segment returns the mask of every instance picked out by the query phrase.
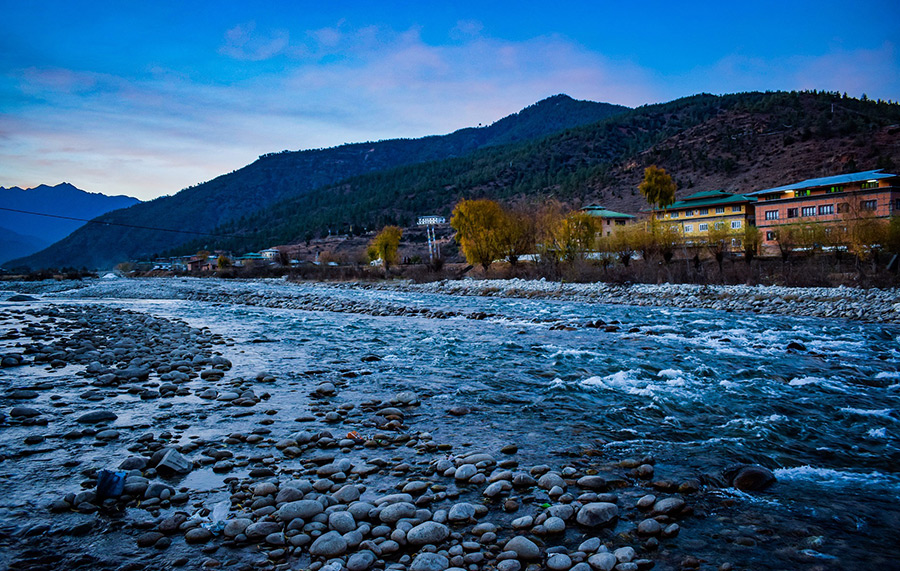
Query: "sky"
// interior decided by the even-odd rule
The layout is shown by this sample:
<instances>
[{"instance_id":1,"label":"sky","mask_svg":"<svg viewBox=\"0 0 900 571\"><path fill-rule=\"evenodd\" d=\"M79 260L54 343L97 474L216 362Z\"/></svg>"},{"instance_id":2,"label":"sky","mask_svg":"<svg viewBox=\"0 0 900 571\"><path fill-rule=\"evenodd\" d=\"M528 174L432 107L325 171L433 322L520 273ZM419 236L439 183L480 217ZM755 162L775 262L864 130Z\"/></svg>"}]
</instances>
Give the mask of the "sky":
<instances>
[{"instance_id":1,"label":"sky","mask_svg":"<svg viewBox=\"0 0 900 571\"><path fill-rule=\"evenodd\" d=\"M335 146L343 143L447 133L460 128L490 123L556 93L634 107L701 93L816 89L900 101L900 7L895 0L742 2L458 1L451 3L390 1L367 2L247 1L0 1L0 186L32 187L66 181L87 191L134 196L143 200L169 194L247 165L263 153Z\"/></svg>"}]
</instances>

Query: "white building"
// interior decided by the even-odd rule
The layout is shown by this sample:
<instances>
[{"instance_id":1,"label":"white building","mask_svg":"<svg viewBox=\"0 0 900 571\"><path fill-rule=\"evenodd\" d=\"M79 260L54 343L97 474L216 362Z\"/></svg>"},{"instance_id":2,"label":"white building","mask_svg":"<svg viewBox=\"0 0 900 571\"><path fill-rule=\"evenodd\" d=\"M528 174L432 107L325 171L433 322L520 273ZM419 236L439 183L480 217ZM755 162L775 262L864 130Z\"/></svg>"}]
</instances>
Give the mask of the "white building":
<instances>
[{"instance_id":1,"label":"white building","mask_svg":"<svg viewBox=\"0 0 900 571\"><path fill-rule=\"evenodd\" d=\"M417 224L420 225L432 225L445 224L447 220L443 217L435 215L427 215L423 216L419 216Z\"/></svg>"}]
</instances>

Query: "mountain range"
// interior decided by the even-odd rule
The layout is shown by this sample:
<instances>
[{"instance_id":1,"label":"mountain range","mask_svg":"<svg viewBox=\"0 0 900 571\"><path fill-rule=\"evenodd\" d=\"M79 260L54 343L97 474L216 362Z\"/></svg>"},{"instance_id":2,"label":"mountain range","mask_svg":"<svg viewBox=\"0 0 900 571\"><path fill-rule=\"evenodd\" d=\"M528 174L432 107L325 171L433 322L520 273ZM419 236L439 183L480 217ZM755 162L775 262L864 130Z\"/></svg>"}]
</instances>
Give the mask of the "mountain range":
<instances>
[{"instance_id":1,"label":"mountain range","mask_svg":"<svg viewBox=\"0 0 900 571\"><path fill-rule=\"evenodd\" d=\"M42 185L28 189L17 187L5 188L0 186L0 262L29 255L43 249L67 236L85 224L84 220L89 220L111 211L129 207L140 202L138 199L126 196L109 196L98 193L89 193L65 182L54 186ZM50 216L25 213L34 212Z\"/></svg>"},{"instance_id":2,"label":"mountain range","mask_svg":"<svg viewBox=\"0 0 900 571\"><path fill-rule=\"evenodd\" d=\"M900 161L900 104L856 99L829 92L765 92L716 96L704 94L634 109L576 100L563 95L551 97L486 127L465 129L443 136L353 144L327 149L267 154L246 167L174 195L103 215L100 222L155 226L163 219L170 228L209 233L203 236L89 224L48 249L17 262L32 267L73 265L106 266L131 258L147 257L165 251L187 253L203 248L245 251L298 241L315 234L356 232L390 223L409 224L421 213L448 215L459 198L489 197L505 201L534 202L555 198L576 207L594 201L616 210L633 213L647 206L637 189L645 166L657 163L675 176L680 196L699 190L723 189L734 192L747 192L807 178L874 168L893 169Z\"/></svg>"}]
</instances>

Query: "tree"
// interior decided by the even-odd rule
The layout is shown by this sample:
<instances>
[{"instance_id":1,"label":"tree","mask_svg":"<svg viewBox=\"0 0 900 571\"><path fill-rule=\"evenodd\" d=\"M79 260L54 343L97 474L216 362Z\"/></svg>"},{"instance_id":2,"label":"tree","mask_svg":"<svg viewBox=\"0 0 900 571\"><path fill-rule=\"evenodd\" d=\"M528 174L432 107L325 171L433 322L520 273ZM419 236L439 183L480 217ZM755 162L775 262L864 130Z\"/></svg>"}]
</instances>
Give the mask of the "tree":
<instances>
[{"instance_id":1,"label":"tree","mask_svg":"<svg viewBox=\"0 0 900 571\"><path fill-rule=\"evenodd\" d=\"M558 223L553 233L553 239L554 247L563 260L570 262L583 258L585 253L591 251L595 248L596 236L599 224L599 219L585 212L577 211L570 213Z\"/></svg>"},{"instance_id":2,"label":"tree","mask_svg":"<svg viewBox=\"0 0 900 571\"><path fill-rule=\"evenodd\" d=\"M502 241L503 227L506 222L503 210L497 202L486 199L470 200L462 199L455 207L453 211L450 224L457 232L456 238L469 264L480 264L486 273L493 261L503 255Z\"/></svg>"},{"instance_id":3,"label":"tree","mask_svg":"<svg viewBox=\"0 0 900 571\"><path fill-rule=\"evenodd\" d=\"M232 267L232 262L228 257L221 253L217 259L217 269L222 270Z\"/></svg>"},{"instance_id":4,"label":"tree","mask_svg":"<svg viewBox=\"0 0 900 571\"><path fill-rule=\"evenodd\" d=\"M745 224L740 239L745 261L748 265L752 262L753 258L757 255L762 241L760 232L755 225Z\"/></svg>"},{"instance_id":5,"label":"tree","mask_svg":"<svg viewBox=\"0 0 900 571\"><path fill-rule=\"evenodd\" d=\"M386 274L387 274L390 264L396 263L398 256L399 243L402 236L402 229L397 226L386 226L376 235L370 243L368 249L368 253L371 260L381 260Z\"/></svg>"},{"instance_id":6,"label":"tree","mask_svg":"<svg viewBox=\"0 0 900 571\"><path fill-rule=\"evenodd\" d=\"M795 225L783 225L774 230L776 243L777 243L782 259L782 263L787 262L790 255L797 245L797 233L798 231Z\"/></svg>"},{"instance_id":7,"label":"tree","mask_svg":"<svg viewBox=\"0 0 900 571\"><path fill-rule=\"evenodd\" d=\"M499 238L502 254L507 258L511 265L515 266L522 255L533 253L535 248L536 230L536 222L534 216L523 208L514 208L504 212L504 219L501 225Z\"/></svg>"},{"instance_id":8,"label":"tree","mask_svg":"<svg viewBox=\"0 0 900 571\"><path fill-rule=\"evenodd\" d=\"M724 223L720 222L714 224L713 228L710 228L707 235L706 246L717 262L720 274L724 281L723 266L723 262L725 254L730 248L731 232L726 228Z\"/></svg>"},{"instance_id":9,"label":"tree","mask_svg":"<svg viewBox=\"0 0 900 571\"><path fill-rule=\"evenodd\" d=\"M670 175L662 168L652 165L646 168L644 172L644 178L638 188L650 205L660 209L664 209L673 203L675 199L676 184Z\"/></svg>"}]
</instances>

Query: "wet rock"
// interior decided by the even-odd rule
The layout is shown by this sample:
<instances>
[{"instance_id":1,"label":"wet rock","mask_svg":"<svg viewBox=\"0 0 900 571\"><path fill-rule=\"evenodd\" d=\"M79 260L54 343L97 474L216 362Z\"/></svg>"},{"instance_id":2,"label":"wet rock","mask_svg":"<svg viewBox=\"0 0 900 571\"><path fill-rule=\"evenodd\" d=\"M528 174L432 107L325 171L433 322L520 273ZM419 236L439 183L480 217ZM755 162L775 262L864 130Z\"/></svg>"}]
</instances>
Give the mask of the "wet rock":
<instances>
[{"instance_id":1,"label":"wet rock","mask_svg":"<svg viewBox=\"0 0 900 571\"><path fill-rule=\"evenodd\" d=\"M248 526L249 526L254 522L248 518L235 518L227 521L223 530L224 537L233 538L244 533Z\"/></svg>"},{"instance_id":2,"label":"wet rock","mask_svg":"<svg viewBox=\"0 0 900 571\"><path fill-rule=\"evenodd\" d=\"M471 521L475 516L477 511L475 506L469 503L463 502L455 504L451 507L448 513L448 520L452 523L461 523Z\"/></svg>"},{"instance_id":3,"label":"wet rock","mask_svg":"<svg viewBox=\"0 0 900 571\"><path fill-rule=\"evenodd\" d=\"M413 561L409 568L409 571L444 571L449 568L450 563L449 559L442 555L435 553L420 553Z\"/></svg>"},{"instance_id":4,"label":"wet rock","mask_svg":"<svg viewBox=\"0 0 900 571\"><path fill-rule=\"evenodd\" d=\"M578 486L591 490L602 491L607 488L607 483L604 477L594 475L590 475L579 478L576 482Z\"/></svg>"},{"instance_id":5,"label":"wet rock","mask_svg":"<svg viewBox=\"0 0 900 571\"><path fill-rule=\"evenodd\" d=\"M677 514L684 508L685 504L683 499L675 497L661 499L655 503L652 510L652 515L666 515Z\"/></svg>"},{"instance_id":6,"label":"wet rock","mask_svg":"<svg viewBox=\"0 0 900 571\"><path fill-rule=\"evenodd\" d=\"M348 571L364 571L370 568L375 562L377 558L375 554L371 551L366 549L357 552L351 555L347 562L347 567Z\"/></svg>"},{"instance_id":7,"label":"wet rock","mask_svg":"<svg viewBox=\"0 0 900 571\"><path fill-rule=\"evenodd\" d=\"M602 553L598 553L590 556L588 560L589 565L594 569L598 571L610 571L614 569L618 562L616 556L611 553L606 552Z\"/></svg>"},{"instance_id":8,"label":"wet rock","mask_svg":"<svg viewBox=\"0 0 900 571\"><path fill-rule=\"evenodd\" d=\"M736 488L742 491L760 491L770 486L775 483L776 479L773 473L768 469L762 466L754 465L741 467L735 474L732 479L732 485Z\"/></svg>"},{"instance_id":9,"label":"wet rock","mask_svg":"<svg viewBox=\"0 0 900 571\"><path fill-rule=\"evenodd\" d=\"M12 418L33 418L41 415L41 412L35 409L27 407L15 407L10 410L9 415Z\"/></svg>"},{"instance_id":10,"label":"wet rock","mask_svg":"<svg viewBox=\"0 0 900 571\"><path fill-rule=\"evenodd\" d=\"M136 538L137 545L140 547L148 547L152 546L160 539L164 537L164 534L160 532L147 532L140 535Z\"/></svg>"},{"instance_id":11,"label":"wet rock","mask_svg":"<svg viewBox=\"0 0 900 571\"><path fill-rule=\"evenodd\" d=\"M653 536L658 535L661 531L661 525L657 520L650 518L643 520L638 524L637 533L644 536Z\"/></svg>"},{"instance_id":12,"label":"wet rock","mask_svg":"<svg viewBox=\"0 0 900 571\"><path fill-rule=\"evenodd\" d=\"M627 563L632 561L636 555L635 549L629 546L627 546L616 549L613 553L619 563Z\"/></svg>"},{"instance_id":13,"label":"wet rock","mask_svg":"<svg viewBox=\"0 0 900 571\"><path fill-rule=\"evenodd\" d=\"M347 542L339 532L335 531L329 531L316 539L310 547L310 554L314 556L325 557L336 557L344 554L347 550L348 546Z\"/></svg>"},{"instance_id":14,"label":"wet rock","mask_svg":"<svg viewBox=\"0 0 900 571\"><path fill-rule=\"evenodd\" d=\"M309 520L314 516L324 511L322 504L315 500L299 500L297 501L289 502L280 507L275 514L278 519L285 522L298 518L305 520Z\"/></svg>"},{"instance_id":15,"label":"wet rock","mask_svg":"<svg viewBox=\"0 0 900 571\"><path fill-rule=\"evenodd\" d=\"M328 518L328 524L331 529L343 534L347 533L356 529L356 522L352 514L346 511L338 511L330 514Z\"/></svg>"},{"instance_id":16,"label":"wet rock","mask_svg":"<svg viewBox=\"0 0 900 571\"><path fill-rule=\"evenodd\" d=\"M212 532L202 527L197 527L187 531L184 536L187 543L192 544L204 543L210 540L213 536Z\"/></svg>"},{"instance_id":17,"label":"wet rock","mask_svg":"<svg viewBox=\"0 0 900 571\"><path fill-rule=\"evenodd\" d=\"M567 555L561 553L551 554L546 563L547 568L553 571L566 571L571 568L572 564L571 558Z\"/></svg>"},{"instance_id":18,"label":"wet rock","mask_svg":"<svg viewBox=\"0 0 900 571\"><path fill-rule=\"evenodd\" d=\"M429 544L437 544L447 539L450 534L450 529L445 525L432 521L428 521L414 527L407 532L406 537L407 542L415 546Z\"/></svg>"},{"instance_id":19,"label":"wet rock","mask_svg":"<svg viewBox=\"0 0 900 571\"><path fill-rule=\"evenodd\" d=\"M526 561L532 561L539 560L541 556L541 550L534 542L523 536L516 536L507 541L504 547L504 551L510 551L515 552L517 558Z\"/></svg>"},{"instance_id":20,"label":"wet rock","mask_svg":"<svg viewBox=\"0 0 900 571\"><path fill-rule=\"evenodd\" d=\"M618 509L616 505L608 502L595 502L584 505L579 511L576 517L576 521L580 524L587 527L595 527L605 525L615 520L618 516Z\"/></svg>"},{"instance_id":21,"label":"wet rock","mask_svg":"<svg viewBox=\"0 0 900 571\"><path fill-rule=\"evenodd\" d=\"M277 533L281 531L281 525L276 522L266 521L261 521L249 525L245 528L244 532L249 539L261 539L273 533Z\"/></svg>"},{"instance_id":22,"label":"wet rock","mask_svg":"<svg viewBox=\"0 0 900 571\"><path fill-rule=\"evenodd\" d=\"M110 422L115 420L118 418L116 414L111 411L105 410L96 410L78 417L77 422L85 424L95 424L103 422Z\"/></svg>"},{"instance_id":23,"label":"wet rock","mask_svg":"<svg viewBox=\"0 0 900 571\"><path fill-rule=\"evenodd\" d=\"M142 457L136 456L131 457L127 458L120 463L118 468L121 470L142 470L146 468L147 464L147 459Z\"/></svg>"},{"instance_id":24,"label":"wet rock","mask_svg":"<svg viewBox=\"0 0 900 571\"><path fill-rule=\"evenodd\" d=\"M395 523L403 518L410 518L415 517L417 507L410 502L399 502L394 504L389 505L382 509L379 515L379 519L385 523Z\"/></svg>"}]
</instances>

